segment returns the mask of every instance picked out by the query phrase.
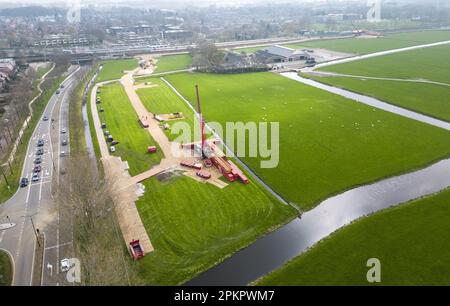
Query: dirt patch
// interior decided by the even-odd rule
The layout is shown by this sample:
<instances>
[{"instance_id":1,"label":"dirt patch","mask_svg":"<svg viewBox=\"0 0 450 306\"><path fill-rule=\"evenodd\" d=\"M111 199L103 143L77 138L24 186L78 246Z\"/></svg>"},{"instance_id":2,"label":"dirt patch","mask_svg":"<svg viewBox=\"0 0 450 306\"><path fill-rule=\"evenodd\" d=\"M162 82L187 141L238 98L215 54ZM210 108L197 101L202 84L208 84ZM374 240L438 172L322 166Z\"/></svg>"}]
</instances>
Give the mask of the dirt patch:
<instances>
[{"instance_id":1,"label":"dirt patch","mask_svg":"<svg viewBox=\"0 0 450 306\"><path fill-rule=\"evenodd\" d=\"M168 170L161 173L157 175L156 176L159 182L166 183L171 181L182 176L185 171L180 169L175 169L173 170Z\"/></svg>"}]
</instances>

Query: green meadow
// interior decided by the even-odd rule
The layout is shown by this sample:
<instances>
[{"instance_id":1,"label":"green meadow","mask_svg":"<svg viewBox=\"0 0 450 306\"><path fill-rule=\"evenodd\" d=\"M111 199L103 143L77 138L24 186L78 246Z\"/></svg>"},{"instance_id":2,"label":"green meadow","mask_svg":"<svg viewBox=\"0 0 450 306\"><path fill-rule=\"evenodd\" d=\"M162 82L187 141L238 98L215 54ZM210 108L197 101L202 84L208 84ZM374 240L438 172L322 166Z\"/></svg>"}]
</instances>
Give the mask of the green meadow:
<instances>
[{"instance_id":1,"label":"green meadow","mask_svg":"<svg viewBox=\"0 0 450 306\"><path fill-rule=\"evenodd\" d=\"M119 79L124 75L123 71L133 70L138 67L138 60L133 58L132 59L112 60L105 61L101 63L103 66L96 80L97 82L101 82L111 80Z\"/></svg>"},{"instance_id":2,"label":"green meadow","mask_svg":"<svg viewBox=\"0 0 450 306\"><path fill-rule=\"evenodd\" d=\"M381 285L450 285L450 245L448 241L448 234L450 230L450 224L445 216L450 216L450 189L436 195L414 201L406 204L391 208L361 219L342 229L320 242L311 249L290 261L282 267L259 280L255 284L264 286L303 285L371 285L367 282L366 274L369 269L366 265L368 258L378 258L381 263Z\"/></svg>"},{"instance_id":3,"label":"green meadow","mask_svg":"<svg viewBox=\"0 0 450 306\"><path fill-rule=\"evenodd\" d=\"M271 186L285 197L305 210L311 209L324 199L332 195L353 187L412 170L423 167L432 162L449 156L450 152L449 133L444 130L386 112L307 86L272 73L258 73L234 75L224 75L184 73L165 77L190 101L195 101L194 85L199 84L205 118L209 121L216 121L224 125L227 121L238 122L280 122L279 145L280 149L279 162L276 168L264 169L260 167L261 158L244 157L244 161Z\"/></svg>"},{"instance_id":4,"label":"green meadow","mask_svg":"<svg viewBox=\"0 0 450 306\"><path fill-rule=\"evenodd\" d=\"M289 47L294 49L313 48L320 48L339 52L357 54L365 54L418 45L450 40L450 30L436 30L434 31L419 31L389 34L376 38L362 38L358 37L354 38L330 39L321 39L304 42L291 44L283 44L283 46ZM248 48L234 49L238 52L253 53L266 47L250 47Z\"/></svg>"},{"instance_id":5,"label":"green meadow","mask_svg":"<svg viewBox=\"0 0 450 306\"><path fill-rule=\"evenodd\" d=\"M157 60L155 73L159 73L179 70L186 69L190 66L192 62L192 58L191 55L187 54L181 54L179 55L168 55L159 57Z\"/></svg>"},{"instance_id":6,"label":"green meadow","mask_svg":"<svg viewBox=\"0 0 450 306\"><path fill-rule=\"evenodd\" d=\"M318 40L296 44L287 44L286 46L297 49L298 48L321 48L339 52L359 54L365 54L389 50L393 49L409 47L417 45L432 43L442 41L450 40L450 30L437 30L435 31L420 31L400 33L388 34L384 36L376 38L354 38Z\"/></svg>"},{"instance_id":7,"label":"green meadow","mask_svg":"<svg viewBox=\"0 0 450 306\"><path fill-rule=\"evenodd\" d=\"M223 189L209 184L201 183L180 174L161 180L156 176L144 182L147 191L137 203L138 210L155 249L156 250L139 261L141 275L147 285L174 285L181 284L218 263L236 251L246 246L264 234L293 219L296 215L296 211L289 206L284 205L269 195L260 186L253 182L247 185L237 182L231 184Z\"/></svg>"},{"instance_id":8,"label":"green meadow","mask_svg":"<svg viewBox=\"0 0 450 306\"><path fill-rule=\"evenodd\" d=\"M440 46L420 49L367 59L325 67L320 70L344 74L375 77L386 78L411 79L425 79L431 81L450 84L450 63L449 59L450 49L450 44Z\"/></svg>"},{"instance_id":9,"label":"green meadow","mask_svg":"<svg viewBox=\"0 0 450 306\"><path fill-rule=\"evenodd\" d=\"M446 121L450 121L450 101L448 97L450 96L450 87L431 84L405 82L381 80L366 79L342 77L326 77L307 75L305 76L326 84L360 93L369 96L374 97L383 101L417 112Z\"/></svg>"},{"instance_id":10,"label":"green meadow","mask_svg":"<svg viewBox=\"0 0 450 306\"><path fill-rule=\"evenodd\" d=\"M447 59L450 49L449 45L430 48L421 49L348 63L324 67L322 70L336 73L363 76L358 78L339 76L324 76L304 75L317 81L377 98L386 102L450 122L450 102L448 98L450 94L450 64ZM368 79L363 77L372 77L403 79L422 79L449 84L449 86L433 84L387 80Z\"/></svg>"},{"instance_id":11,"label":"green meadow","mask_svg":"<svg viewBox=\"0 0 450 306\"><path fill-rule=\"evenodd\" d=\"M187 106L185 102L180 99L160 78L155 77L151 78L146 78L147 84L152 87L138 89L137 92L141 100L148 111L155 115L168 114L182 111L184 119L173 120L166 122L170 127L179 122L183 122L187 124L191 127L195 127L194 123L199 124L191 109ZM173 141L181 135L174 133L170 128L164 132L170 140ZM188 138L183 138L183 142L190 142L194 141L193 136L193 128L191 133Z\"/></svg>"},{"instance_id":12,"label":"green meadow","mask_svg":"<svg viewBox=\"0 0 450 306\"><path fill-rule=\"evenodd\" d=\"M110 132L114 139L120 142L116 147L116 152L112 154L121 157L123 161L127 161L129 165L129 171L132 176L148 170L153 166L158 163L162 157L160 150L154 154L147 154L147 146L158 146L147 130L143 129L138 122L138 117L123 87L118 83L114 83L100 87L101 93L98 95L101 99L101 104L97 104L97 109L103 108L104 112L99 112L100 120L108 125L106 129Z\"/></svg>"}]
</instances>

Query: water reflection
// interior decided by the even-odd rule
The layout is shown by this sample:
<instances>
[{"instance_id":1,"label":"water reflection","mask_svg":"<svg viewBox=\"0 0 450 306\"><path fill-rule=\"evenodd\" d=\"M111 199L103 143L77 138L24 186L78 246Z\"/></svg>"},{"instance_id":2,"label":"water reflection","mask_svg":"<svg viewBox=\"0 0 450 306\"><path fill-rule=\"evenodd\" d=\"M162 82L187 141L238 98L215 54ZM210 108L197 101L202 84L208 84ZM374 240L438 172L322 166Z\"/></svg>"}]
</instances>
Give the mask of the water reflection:
<instances>
[{"instance_id":1,"label":"water reflection","mask_svg":"<svg viewBox=\"0 0 450 306\"><path fill-rule=\"evenodd\" d=\"M260 239L246 249L236 253L232 257L189 282L187 285L245 285L277 268L290 259L306 250L314 244L340 228L356 219L388 207L438 192L450 186L450 158L422 170L385 180L369 185L353 189L340 195L329 198L314 209L304 214L301 219L297 219L280 229Z\"/></svg>"}]
</instances>

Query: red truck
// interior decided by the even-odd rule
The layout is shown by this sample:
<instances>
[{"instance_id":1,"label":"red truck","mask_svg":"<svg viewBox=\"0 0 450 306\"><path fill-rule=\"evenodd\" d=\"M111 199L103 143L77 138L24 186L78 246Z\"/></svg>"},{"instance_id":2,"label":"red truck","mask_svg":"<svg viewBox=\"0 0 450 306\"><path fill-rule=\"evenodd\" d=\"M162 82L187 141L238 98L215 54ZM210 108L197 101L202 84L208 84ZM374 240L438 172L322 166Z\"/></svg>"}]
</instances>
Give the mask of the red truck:
<instances>
[{"instance_id":1,"label":"red truck","mask_svg":"<svg viewBox=\"0 0 450 306\"><path fill-rule=\"evenodd\" d=\"M142 248L140 244L139 240L132 240L134 241L130 242L130 249L131 255L134 260L137 260L143 257L144 257L143 249Z\"/></svg>"}]
</instances>

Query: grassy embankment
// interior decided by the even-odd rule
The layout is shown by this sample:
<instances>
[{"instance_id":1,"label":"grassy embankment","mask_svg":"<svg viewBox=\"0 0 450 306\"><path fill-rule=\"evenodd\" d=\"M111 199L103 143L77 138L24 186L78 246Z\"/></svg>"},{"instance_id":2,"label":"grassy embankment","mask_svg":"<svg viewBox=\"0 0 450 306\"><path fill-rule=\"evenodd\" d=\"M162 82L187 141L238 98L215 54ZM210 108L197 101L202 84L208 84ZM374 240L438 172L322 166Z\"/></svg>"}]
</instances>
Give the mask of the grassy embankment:
<instances>
[{"instance_id":1,"label":"grassy embankment","mask_svg":"<svg viewBox=\"0 0 450 306\"><path fill-rule=\"evenodd\" d=\"M10 189L8 189L5 180L1 176L0 185L0 203L7 201L16 191L18 188L24 160L27 149L28 143L33 132L40 119L47 104L51 97L59 87L60 83L65 79L61 74L62 69L58 66L49 74L42 87L44 91L40 97L32 104L33 112L33 116L30 121L27 128L22 136L22 139L17 149L13 163L11 165L12 173L8 167L4 169L8 181L10 185ZM0 163L2 164L5 162L9 155Z\"/></svg>"},{"instance_id":2,"label":"grassy embankment","mask_svg":"<svg viewBox=\"0 0 450 306\"><path fill-rule=\"evenodd\" d=\"M450 216L450 189L436 195L417 200L397 207L388 209L357 221L328 237L306 252L290 261L281 268L260 279L256 284L268 286L281 285L370 285L365 277L369 268L365 266L369 258L378 258L381 263L381 285L450 285L450 245L448 241L448 234L450 230L450 224L445 216Z\"/></svg>"},{"instance_id":3,"label":"grassy embankment","mask_svg":"<svg viewBox=\"0 0 450 306\"><path fill-rule=\"evenodd\" d=\"M0 250L0 286L10 286L12 282L13 273L13 269L12 265L11 260L8 254Z\"/></svg>"}]
</instances>

